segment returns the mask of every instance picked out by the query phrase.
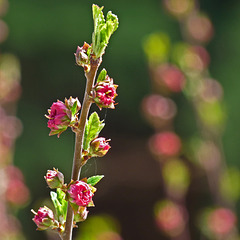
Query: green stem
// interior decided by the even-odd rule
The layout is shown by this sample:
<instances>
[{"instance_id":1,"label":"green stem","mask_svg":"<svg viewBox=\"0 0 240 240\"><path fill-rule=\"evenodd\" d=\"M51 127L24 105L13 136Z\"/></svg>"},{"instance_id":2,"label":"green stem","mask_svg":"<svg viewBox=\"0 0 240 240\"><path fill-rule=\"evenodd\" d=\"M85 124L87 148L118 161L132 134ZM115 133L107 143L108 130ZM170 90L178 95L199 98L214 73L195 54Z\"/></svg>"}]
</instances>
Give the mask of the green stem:
<instances>
[{"instance_id":1,"label":"green stem","mask_svg":"<svg viewBox=\"0 0 240 240\"><path fill-rule=\"evenodd\" d=\"M73 163L72 172L72 177L71 177L73 181L79 180L80 175L81 171L81 167L83 166L82 158L82 154L84 135L85 127L87 119L92 102L91 98L89 96L95 81L97 71L99 66L101 62L101 57L100 59L94 60L91 61L91 68L89 72L85 74L87 80L85 93L80 116L79 123L79 128L75 136L75 147ZM74 215L71 207L69 203L68 206L67 215L65 229L62 240L72 240L72 236L73 222Z\"/></svg>"}]
</instances>

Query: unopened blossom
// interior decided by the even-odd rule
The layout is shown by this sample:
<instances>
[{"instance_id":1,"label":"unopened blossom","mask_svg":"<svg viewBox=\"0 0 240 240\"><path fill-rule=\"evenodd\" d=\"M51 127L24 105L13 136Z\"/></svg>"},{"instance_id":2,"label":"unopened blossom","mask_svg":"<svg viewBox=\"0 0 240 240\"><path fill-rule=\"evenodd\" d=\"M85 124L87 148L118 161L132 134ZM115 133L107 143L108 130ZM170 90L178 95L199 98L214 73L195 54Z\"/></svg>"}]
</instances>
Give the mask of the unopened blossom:
<instances>
[{"instance_id":1,"label":"unopened blossom","mask_svg":"<svg viewBox=\"0 0 240 240\"><path fill-rule=\"evenodd\" d=\"M77 64L78 65L83 67L85 72L89 72L90 70L90 58L88 52L88 48L89 50L90 45L85 42L83 43L85 44L81 47L78 46L75 54L73 55L75 55L75 59Z\"/></svg>"},{"instance_id":2,"label":"unopened blossom","mask_svg":"<svg viewBox=\"0 0 240 240\"><path fill-rule=\"evenodd\" d=\"M91 157L103 157L108 152L111 147L110 148L109 141L111 140L107 140L103 137L98 137L94 139L90 142L90 153Z\"/></svg>"},{"instance_id":3,"label":"unopened blossom","mask_svg":"<svg viewBox=\"0 0 240 240\"><path fill-rule=\"evenodd\" d=\"M76 112L77 113L81 108L81 104L77 97L75 98L74 99L71 95L69 99L65 98L65 104L67 108L71 110L72 109L73 109L75 104L76 104L76 109L74 109Z\"/></svg>"},{"instance_id":4,"label":"unopened blossom","mask_svg":"<svg viewBox=\"0 0 240 240\"><path fill-rule=\"evenodd\" d=\"M96 103L100 110L103 108L109 108L114 109L115 107L115 102L114 100L117 95L116 90L118 86L119 85L117 85L113 83L113 79L111 78L107 75L105 80L97 82L97 83L94 87L92 93L92 97L95 103Z\"/></svg>"},{"instance_id":5,"label":"unopened blossom","mask_svg":"<svg viewBox=\"0 0 240 240\"><path fill-rule=\"evenodd\" d=\"M70 202L78 205L79 206L85 207L89 205L88 204L92 202L93 193L91 188L86 182L80 181L76 181L76 182L70 185L68 192L69 196L69 200Z\"/></svg>"},{"instance_id":6,"label":"unopened blossom","mask_svg":"<svg viewBox=\"0 0 240 240\"><path fill-rule=\"evenodd\" d=\"M63 186L64 182L64 175L62 173L55 169L51 170L48 170L46 175L45 178L46 181L48 185L51 189L57 188L61 188Z\"/></svg>"},{"instance_id":7,"label":"unopened blossom","mask_svg":"<svg viewBox=\"0 0 240 240\"><path fill-rule=\"evenodd\" d=\"M81 222L86 220L89 212L86 207L79 207L78 210L74 215L74 220L77 222Z\"/></svg>"},{"instance_id":8,"label":"unopened blossom","mask_svg":"<svg viewBox=\"0 0 240 240\"><path fill-rule=\"evenodd\" d=\"M40 208L39 209L37 213L32 210L32 211L35 215L33 219L32 219L38 227L37 230L45 230L51 227L53 227L55 222L54 215L51 209L50 209L45 206Z\"/></svg>"},{"instance_id":9,"label":"unopened blossom","mask_svg":"<svg viewBox=\"0 0 240 240\"><path fill-rule=\"evenodd\" d=\"M58 101L53 103L51 107L48 111L49 115L44 115L49 119L48 122L48 126L51 130L49 135L51 136L52 135L58 134L58 138L59 137L61 133L65 131L68 127L71 121L71 112L63 102L58 100Z\"/></svg>"}]
</instances>

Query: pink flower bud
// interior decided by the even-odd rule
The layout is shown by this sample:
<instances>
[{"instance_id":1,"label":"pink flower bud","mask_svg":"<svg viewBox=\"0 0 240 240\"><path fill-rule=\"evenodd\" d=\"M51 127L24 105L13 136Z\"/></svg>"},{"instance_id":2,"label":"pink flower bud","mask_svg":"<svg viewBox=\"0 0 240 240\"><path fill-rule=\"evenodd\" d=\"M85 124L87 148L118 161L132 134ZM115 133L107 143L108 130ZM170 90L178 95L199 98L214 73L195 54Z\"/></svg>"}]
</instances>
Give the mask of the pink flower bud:
<instances>
[{"instance_id":1,"label":"pink flower bud","mask_svg":"<svg viewBox=\"0 0 240 240\"><path fill-rule=\"evenodd\" d=\"M67 107L67 108L71 110L71 108L72 110L74 106L76 103L76 112L78 112L81 108L81 104L79 100L77 99L79 98L73 98L71 95L69 99L66 99L65 97L65 104Z\"/></svg>"},{"instance_id":2,"label":"pink flower bud","mask_svg":"<svg viewBox=\"0 0 240 240\"><path fill-rule=\"evenodd\" d=\"M99 137L94 139L90 142L90 153L91 157L103 157L109 150L111 148L108 142L111 140L107 140L103 137Z\"/></svg>"},{"instance_id":3,"label":"pink flower bud","mask_svg":"<svg viewBox=\"0 0 240 240\"><path fill-rule=\"evenodd\" d=\"M107 75L105 80L97 82L97 83L94 87L92 93L92 97L95 102L101 111L102 108L109 108L113 109L115 108L114 104L115 104L114 98L117 96L116 90L118 86L113 83L113 79L111 78Z\"/></svg>"},{"instance_id":4,"label":"pink flower bud","mask_svg":"<svg viewBox=\"0 0 240 240\"><path fill-rule=\"evenodd\" d=\"M64 182L64 175L62 173L55 169L51 170L48 170L46 175L45 178L46 181L48 185L51 189L57 188L61 188L63 186Z\"/></svg>"},{"instance_id":5,"label":"pink flower bud","mask_svg":"<svg viewBox=\"0 0 240 240\"><path fill-rule=\"evenodd\" d=\"M90 46L90 45L85 42L84 41L84 45L81 47L78 46L75 55L74 53L77 65L81 66L83 67L85 72L89 72L90 70L90 59L88 55L88 50Z\"/></svg>"},{"instance_id":6,"label":"pink flower bud","mask_svg":"<svg viewBox=\"0 0 240 240\"><path fill-rule=\"evenodd\" d=\"M40 208L36 214L32 209L32 211L35 215L33 219L32 219L38 227L37 230L45 230L51 227L53 227L55 222L54 215L51 209L50 209L45 206Z\"/></svg>"},{"instance_id":7,"label":"pink flower bud","mask_svg":"<svg viewBox=\"0 0 240 240\"><path fill-rule=\"evenodd\" d=\"M91 203L93 195L94 195L92 191L91 192L91 188L86 182L80 181L76 181L75 183L71 184L68 191L69 197L69 201L78 205L79 206L85 207L88 206L89 203Z\"/></svg>"},{"instance_id":8,"label":"pink flower bud","mask_svg":"<svg viewBox=\"0 0 240 240\"><path fill-rule=\"evenodd\" d=\"M44 115L49 119L48 122L48 126L51 130L49 135L51 136L52 135L58 134L58 138L59 137L61 133L65 131L69 125L71 121L71 112L63 102L58 100L58 101L53 103L51 107L48 111L49 115Z\"/></svg>"},{"instance_id":9,"label":"pink flower bud","mask_svg":"<svg viewBox=\"0 0 240 240\"><path fill-rule=\"evenodd\" d=\"M87 218L89 210L88 212L86 207L79 207L77 212L75 213L74 214L74 221L79 222L85 221Z\"/></svg>"}]
</instances>

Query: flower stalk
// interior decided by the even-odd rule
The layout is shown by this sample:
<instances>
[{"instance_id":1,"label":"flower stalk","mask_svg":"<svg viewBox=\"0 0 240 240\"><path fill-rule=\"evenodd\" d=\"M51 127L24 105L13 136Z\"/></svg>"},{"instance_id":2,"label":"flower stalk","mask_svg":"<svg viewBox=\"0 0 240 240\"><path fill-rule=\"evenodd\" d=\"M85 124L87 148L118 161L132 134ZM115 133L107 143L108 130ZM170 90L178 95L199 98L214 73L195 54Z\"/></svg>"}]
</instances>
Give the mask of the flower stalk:
<instances>
[{"instance_id":1,"label":"flower stalk","mask_svg":"<svg viewBox=\"0 0 240 240\"><path fill-rule=\"evenodd\" d=\"M86 123L89 112L92 102L91 98L89 96L91 90L95 80L97 71L99 66L101 62L101 58L97 60L91 62L91 70L87 73L85 74L87 81L87 82L84 99L83 101L81 113L79 121L79 126L78 130L75 134L75 147L73 164L72 171L72 177L70 177L74 180L78 180L80 176L81 171L81 167L85 164L82 160L83 140ZM63 235L63 240L71 240L72 238L73 220L74 214L70 204L68 206L66 222L65 231Z\"/></svg>"},{"instance_id":2,"label":"flower stalk","mask_svg":"<svg viewBox=\"0 0 240 240\"><path fill-rule=\"evenodd\" d=\"M118 23L117 16L109 12L105 21L102 9L96 5L93 5L94 34L94 43L90 45L85 42L82 48L78 46L75 55L76 64L84 69L86 80L85 92L82 106L77 98L70 97L69 100L65 98L65 102L59 101L55 102L48 111L49 115L45 115L48 119L48 126L51 130L50 134L59 136L70 127L75 134L75 148L72 169L71 180L69 184L64 184L64 175L56 169L48 170L45 179L50 189L57 190L50 193L51 199L55 208L55 214L47 207L38 209L38 213L32 211L35 215L34 220L39 230L51 229L58 232L61 240L72 240L72 231L78 222L85 221L88 215L87 207L94 207L93 196L97 189L94 186L105 176L101 175L94 176L80 180L81 167L92 157L101 157L105 155L110 148L108 141L103 137L99 137L99 134L105 125L96 112L92 113L88 119L90 108L93 103L97 104L100 110L103 108L114 108L114 99L117 95L116 91L117 85L113 85L113 79L108 78L105 68L100 74L98 80L104 81L107 89L112 89L113 95L108 90L104 95L107 100L109 100L109 104L99 106L97 101L92 95L95 84L96 76L99 67L102 61L102 56L112 33L117 29ZM112 81L105 81L105 77ZM45 214L46 210L49 215ZM41 213L44 209L44 214ZM81 108L80 114L78 113Z\"/></svg>"}]
</instances>

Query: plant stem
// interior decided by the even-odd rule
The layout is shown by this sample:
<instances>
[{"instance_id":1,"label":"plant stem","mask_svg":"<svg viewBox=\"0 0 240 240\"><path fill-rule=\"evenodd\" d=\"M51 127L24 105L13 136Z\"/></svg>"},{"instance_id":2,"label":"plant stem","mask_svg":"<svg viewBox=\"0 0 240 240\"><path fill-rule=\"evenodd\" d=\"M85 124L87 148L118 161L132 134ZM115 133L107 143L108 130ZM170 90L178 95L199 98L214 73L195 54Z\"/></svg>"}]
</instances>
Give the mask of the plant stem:
<instances>
[{"instance_id":1,"label":"plant stem","mask_svg":"<svg viewBox=\"0 0 240 240\"><path fill-rule=\"evenodd\" d=\"M75 147L73 163L72 170L72 175L71 177L73 181L79 180L81 169L83 165L82 158L82 154L84 135L85 127L87 119L92 102L91 98L89 96L95 81L97 71L99 66L101 62L101 58L100 58L96 60L91 60L91 68L89 72L85 74L87 80L84 98L82 106L82 108L79 121L79 127L77 133L76 131L75 140ZM67 216L66 221L65 230L63 234L63 240L72 240L72 236L73 222L74 214L70 205L69 203L68 205Z\"/></svg>"}]
</instances>

